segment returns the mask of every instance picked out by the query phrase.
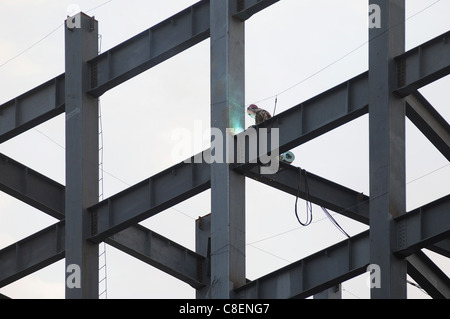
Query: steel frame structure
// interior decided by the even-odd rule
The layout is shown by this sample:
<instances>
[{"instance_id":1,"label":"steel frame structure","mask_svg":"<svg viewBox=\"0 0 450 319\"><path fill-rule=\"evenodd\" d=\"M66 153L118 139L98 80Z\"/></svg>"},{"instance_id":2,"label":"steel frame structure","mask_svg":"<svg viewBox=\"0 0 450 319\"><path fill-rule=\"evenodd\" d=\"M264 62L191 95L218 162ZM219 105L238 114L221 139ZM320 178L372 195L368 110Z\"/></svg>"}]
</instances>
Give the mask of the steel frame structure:
<instances>
[{"instance_id":1,"label":"steel frame structure","mask_svg":"<svg viewBox=\"0 0 450 319\"><path fill-rule=\"evenodd\" d=\"M187 283L197 290L197 298L303 298L314 295L319 298L340 298L340 293L333 287L366 271L369 263L381 266L381 288L371 288L371 298L406 298L406 277L407 273L434 298L450 298L450 279L420 249L426 248L450 258L450 195L410 212L405 211L405 117L409 118L445 157L450 161L450 125L417 90L421 87L450 74L450 31L405 53L405 0L369 0L382 8L381 28L370 29L369 71L349 80L270 119L268 125L280 131L280 152L287 151L366 114L370 123L370 197L313 174L309 174L310 201L370 226L370 230L352 237L253 281L245 280L245 178L250 178L296 196L298 191L298 168L282 164L277 174L261 175L256 165L182 162L98 203L98 97L116 86L206 39L211 37L211 124L224 131L234 123L243 123L245 94L244 78L245 20L279 0L201 0L201 1L100 55L97 51L98 22L93 18L81 13L79 27L70 28L66 25L66 72L0 106L0 143L5 141L64 112L66 116L66 185L62 185L4 155L0 155L0 190L60 220L55 224L0 251L0 288L65 257L66 265L76 264L81 267L81 289L66 289L66 298L98 298L98 244L103 241ZM137 223L187 199L211 188L211 214L196 221L196 251L192 251L142 226Z\"/></svg>"}]
</instances>

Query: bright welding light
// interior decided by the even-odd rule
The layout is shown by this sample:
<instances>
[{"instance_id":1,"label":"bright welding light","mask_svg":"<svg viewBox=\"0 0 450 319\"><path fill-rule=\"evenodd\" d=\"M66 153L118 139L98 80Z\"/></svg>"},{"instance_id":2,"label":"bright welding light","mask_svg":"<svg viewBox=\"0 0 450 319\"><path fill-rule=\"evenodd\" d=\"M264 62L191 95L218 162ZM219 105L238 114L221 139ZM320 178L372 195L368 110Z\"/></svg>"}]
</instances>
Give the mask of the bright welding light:
<instances>
[{"instance_id":1,"label":"bright welding light","mask_svg":"<svg viewBox=\"0 0 450 319\"><path fill-rule=\"evenodd\" d=\"M240 127L237 127L232 129L233 130L233 134L236 135L244 131L244 129Z\"/></svg>"}]
</instances>

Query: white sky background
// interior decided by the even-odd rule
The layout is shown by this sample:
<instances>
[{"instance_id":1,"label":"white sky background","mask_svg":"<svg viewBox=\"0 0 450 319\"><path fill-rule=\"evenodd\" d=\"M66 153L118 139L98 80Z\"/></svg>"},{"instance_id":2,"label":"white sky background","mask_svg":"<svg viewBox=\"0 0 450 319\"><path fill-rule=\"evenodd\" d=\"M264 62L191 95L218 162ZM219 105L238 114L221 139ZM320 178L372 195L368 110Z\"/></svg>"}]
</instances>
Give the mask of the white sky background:
<instances>
[{"instance_id":1,"label":"white sky background","mask_svg":"<svg viewBox=\"0 0 450 319\"><path fill-rule=\"evenodd\" d=\"M251 18L246 24L246 104L257 102L272 113L274 105L274 96L278 94L277 114L367 70L368 64L367 45L361 46L368 40L367 19L367 0L283 0ZM104 197L108 197L175 164L170 154L177 141L171 137L177 129L186 128L194 134L194 123L201 123L205 130L209 127L209 39L104 94L101 98L104 140ZM69 5L75 3L85 12L108 1L0 0L0 105L64 72L64 34L62 26ZM314 223L305 229L297 223L294 212L295 197L247 179L246 205L247 209L247 278L254 279L307 256L345 238L324 216L320 208L314 205ZM294 165L358 191L369 194L368 117L364 116L293 150L296 156ZM107 245L107 298L195 298L195 290L188 285ZM90 12L99 21L102 53L198 1L114 0ZM407 125L407 204L408 211L449 194L450 164L408 120ZM1 145L0 152L64 184L64 114ZM141 223L147 227L195 251L194 220L210 212L210 192L207 191ZM55 223L55 219L0 192L0 249ZM64 298L64 259L44 269L1 289L0 293L15 298ZM407 50L450 30L450 0L442 0L407 21ZM448 77L421 89L422 93L445 118L450 122L450 103L445 98L450 82ZM369 298L364 275L344 283L343 298ZM407 0L407 18L433 4L437 0ZM366 230L365 226L341 216L334 216L351 236ZM450 274L450 261L427 251L446 273ZM416 288L408 285L408 298L425 298L429 297ZM58 29L24 54L2 65L56 29L60 25ZM299 200L300 212L305 213L305 202ZM204 146L192 150L192 155L208 146L204 140ZM357 47L361 47L345 58L339 59ZM252 119L247 118L246 126L252 125ZM303 82L307 78L320 70L324 70ZM300 82L297 86L281 94L285 90Z\"/></svg>"}]
</instances>

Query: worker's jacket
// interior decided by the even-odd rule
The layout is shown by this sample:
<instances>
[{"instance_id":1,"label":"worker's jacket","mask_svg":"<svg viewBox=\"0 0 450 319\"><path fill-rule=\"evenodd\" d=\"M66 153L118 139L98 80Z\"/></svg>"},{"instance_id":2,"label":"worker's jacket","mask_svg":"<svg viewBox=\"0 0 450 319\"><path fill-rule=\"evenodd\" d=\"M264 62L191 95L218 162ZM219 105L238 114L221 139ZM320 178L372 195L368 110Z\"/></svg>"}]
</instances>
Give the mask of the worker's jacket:
<instances>
[{"instance_id":1,"label":"worker's jacket","mask_svg":"<svg viewBox=\"0 0 450 319\"><path fill-rule=\"evenodd\" d=\"M270 113L265 110L261 109L256 109L255 112L255 119L256 125L257 125L271 118L271 117Z\"/></svg>"}]
</instances>

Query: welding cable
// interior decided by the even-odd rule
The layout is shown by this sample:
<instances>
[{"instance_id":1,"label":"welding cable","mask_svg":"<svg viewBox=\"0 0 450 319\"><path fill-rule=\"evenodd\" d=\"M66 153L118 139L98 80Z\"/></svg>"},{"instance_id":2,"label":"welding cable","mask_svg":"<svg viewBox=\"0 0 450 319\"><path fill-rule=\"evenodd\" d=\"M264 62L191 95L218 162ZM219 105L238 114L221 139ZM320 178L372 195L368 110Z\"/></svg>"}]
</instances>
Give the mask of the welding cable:
<instances>
[{"instance_id":1,"label":"welding cable","mask_svg":"<svg viewBox=\"0 0 450 319\"><path fill-rule=\"evenodd\" d=\"M350 237L345 231L332 216L325 207L321 207L323 211L328 218L336 227L339 230L347 237L350 238Z\"/></svg>"},{"instance_id":2,"label":"welding cable","mask_svg":"<svg viewBox=\"0 0 450 319\"><path fill-rule=\"evenodd\" d=\"M312 204L309 200L309 188L307 180L307 175L306 170L301 170L303 169L299 168L299 176L297 194L295 204L295 214L298 221L302 226L309 226L311 223L313 219L312 212ZM307 216L306 218L306 222L304 223L300 220L298 212L298 201L300 194L301 183L301 179L302 171L304 172L305 176L305 184L306 204L306 212Z\"/></svg>"}]
</instances>

